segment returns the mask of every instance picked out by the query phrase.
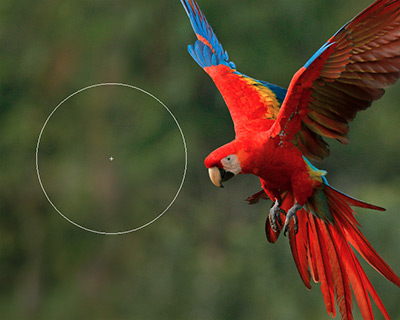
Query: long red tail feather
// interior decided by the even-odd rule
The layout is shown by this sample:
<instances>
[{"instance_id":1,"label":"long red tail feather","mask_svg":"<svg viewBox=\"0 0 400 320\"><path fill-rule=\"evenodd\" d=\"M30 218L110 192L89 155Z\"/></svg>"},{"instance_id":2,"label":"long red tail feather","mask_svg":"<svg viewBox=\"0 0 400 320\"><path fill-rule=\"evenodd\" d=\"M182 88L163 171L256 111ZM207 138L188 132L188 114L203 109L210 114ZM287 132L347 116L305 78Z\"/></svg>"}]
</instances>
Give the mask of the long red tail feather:
<instances>
[{"instance_id":1,"label":"long red tail feather","mask_svg":"<svg viewBox=\"0 0 400 320\"><path fill-rule=\"evenodd\" d=\"M383 211L383 208L369 204L348 196L326 184L323 189L330 213L333 217L333 223L323 220L310 213L323 206L314 205L317 201L321 201L322 197L316 197L306 204L305 209L298 211L298 234L294 233L294 224L292 219L289 234L289 240L295 264L306 287L311 289L310 278L311 274L314 281L321 283L321 289L328 313L335 317L335 309L334 300L336 294L336 301L343 319L353 319L352 308L352 297L351 290L353 290L358 305L364 319L374 319L371 303L371 298L373 299L386 320L390 318L383 304L361 266L353 250L358 251L365 260L380 273L390 281L400 287L400 279L372 247L358 228L359 224L356 220L351 206L360 207ZM278 239L282 226L274 233L267 218L266 227L267 239L273 243ZM283 197L282 207L286 212L294 203L294 196L290 193L285 193ZM286 216L281 215L283 222ZM325 216L322 212L320 216Z\"/></svg>"}]
</instances>

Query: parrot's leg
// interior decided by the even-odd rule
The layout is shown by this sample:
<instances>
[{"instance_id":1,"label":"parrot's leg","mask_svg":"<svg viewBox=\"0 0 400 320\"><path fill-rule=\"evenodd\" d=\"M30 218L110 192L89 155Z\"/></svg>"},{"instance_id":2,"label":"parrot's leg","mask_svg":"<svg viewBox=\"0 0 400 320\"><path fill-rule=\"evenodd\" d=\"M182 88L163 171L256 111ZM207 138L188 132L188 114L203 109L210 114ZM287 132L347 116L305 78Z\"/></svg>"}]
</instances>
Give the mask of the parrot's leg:
<instances>
[{"instance_id":1,"label":"parrot's leg","mask_svg":"<svg viewBox=\"0 0 400 320\"><path fill-rule=\"evenodd\" d=\"M300 210L303 206L299 204L296 202L288 211L286 215L285 223L283 228L285 237L289 228L289 224L292 218L293 220L294 218L294 230L296 235L298 231L298 219L296 214L298 210Z\"/></svg>"},{"instance_id":2,"label":"parrot's leg","mask_svg":"<svg viewBox=\"0 0 400 320\"><path fill-rule=\"evenodd\" d=\"M278 227L277 221L282 226L283 224L280 215L281 212L285 214L284 210L280 208L281 204L281 201L277 200L276 200L270 210L268 218L269 218L271 227L274 232L277 232L279 228Z\"/></svg>"}]
</instances>

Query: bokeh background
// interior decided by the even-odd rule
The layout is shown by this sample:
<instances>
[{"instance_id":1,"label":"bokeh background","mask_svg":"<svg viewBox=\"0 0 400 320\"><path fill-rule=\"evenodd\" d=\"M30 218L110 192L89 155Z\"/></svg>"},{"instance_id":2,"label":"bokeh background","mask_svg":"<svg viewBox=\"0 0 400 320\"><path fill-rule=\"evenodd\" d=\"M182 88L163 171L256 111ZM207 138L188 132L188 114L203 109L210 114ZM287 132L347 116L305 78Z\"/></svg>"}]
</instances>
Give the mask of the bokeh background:
<instances>
[{"instance_id":1,"label":"bokeh background","mask_svg":"<svg viewBox=\"0 0 400 320\"><path fill-rule=\"evenodd\" d=\"M117 0L113 1L71 0L2 0L0 7L0 316L6 319L328 319L318 284L310 292L303 286L292 259L286 238L273 245L266 242L263 225L271 203L265 201L255 206L247 206L244 198L260 189L255 177L237 177L220 190L210 183L202 161L208 153L233 138L233 126L221 97L208 77L191 59L185 47L196 39L179 0ZM187 177L180 195L164 216L143 230L120 236L104 236L82 230L67 222L51 207L40 188L35 169L35 151L38 135L47 117L60 101L81 88L101 82L127 83L149 91L163 101L177 118L185 135L188 151ZM111 231L131 228L154 216L169 203L178 188L184 167L183 147L176 125L162 107L139 95L132 99L132 110L126 100L133 93L101 91L74 101L55 115L45 135L40 161L49 191L63 212L86 226ZM293 73L342 25L372 2L367 0L248 0L198 0L200 5L231 58L242 73L287 87ZM354 196L387 208L385 213L358 210L358 217L366 236L396 272L400 272L400 248L398 239L400 195L400 88L398 84L369 110L359 114L351 129L349 147L331 141L332 156L317 166L329 171L328 178L332 185ZM400 290L363 263L369 276L393 319L400 319ZM355 319L361 319L356 306ZM106 159L114 154L115 163Z\"/></svg>"}]
</instances>

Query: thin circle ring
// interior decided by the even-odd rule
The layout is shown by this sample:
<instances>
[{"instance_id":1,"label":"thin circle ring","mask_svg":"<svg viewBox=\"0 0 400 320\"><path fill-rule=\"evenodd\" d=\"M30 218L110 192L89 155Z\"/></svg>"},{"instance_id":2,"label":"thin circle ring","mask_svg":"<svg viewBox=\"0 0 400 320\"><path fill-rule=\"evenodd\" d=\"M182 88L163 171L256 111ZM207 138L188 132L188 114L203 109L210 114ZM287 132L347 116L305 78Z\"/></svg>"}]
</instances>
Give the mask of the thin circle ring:
<instances>
[{"instance_id":1,"label":"thin circle ring","mask_svg":"<svg viewBox=\"0 0 400 320\"><path fill-rule=\"evenodd\" d=\"M98 234L107 235L121 235L137 231L148 226L160 218L170 208L177 198L183 186L186 177L187 169L187 162L188 155L186 141L182 129L173 113L170 110L164 103L152 94L138 87L132 85L121 83L100 83L85 87L73 93L60 102L53 110L47 118L39 134L39 135L36 147L36 171L40 186L46 198L53 208L65 219L72 224L86 231ZM86 90L102 86L119 86L134 89L146 94L154 99L163 106L173 119L179 130L183 144L185 156L185 161L182 179L177 191L172 200L164 210L160 214L150 221L136 228L129 230L117 232L110 232L94 230L83 226L71 220L60 211L51 200L46 191L40 175L39 166L39 152L40 142L45 128L52 116L62 104L74 96Z\"/></svg>"}]
</instances>

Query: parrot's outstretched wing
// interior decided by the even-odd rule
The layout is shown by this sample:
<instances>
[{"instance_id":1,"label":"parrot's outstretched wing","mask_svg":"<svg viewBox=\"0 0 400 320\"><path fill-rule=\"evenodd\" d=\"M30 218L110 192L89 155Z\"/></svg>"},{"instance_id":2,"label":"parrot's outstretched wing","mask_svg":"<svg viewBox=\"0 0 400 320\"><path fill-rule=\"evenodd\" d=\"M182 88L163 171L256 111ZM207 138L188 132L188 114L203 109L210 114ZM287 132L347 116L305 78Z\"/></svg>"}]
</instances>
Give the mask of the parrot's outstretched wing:
<instances>
[{"instance_id":1,"label":"parrot's outstretched wing","mask_svg":"<svg viewBox=\"0 0 400 320\"><path fill-rule=\"evenodd\" d=\"M280 106L286 94L286 90L278 86L251 78L238 72L234 63L230 61L227 53L222 47L211 27L197 4L195 0L181 0L182 3L188 15L194 31L198 39L194 44L188 46L188 51L196 62L208 73L215 83L222 95L230 112L235 128L237 135L249 121L262 119L271 120L276 120ZM266 129L269 129L272 123L266 123ZM246 108L242 107L246 104Z\"/></svg>"},{"instance_id":2,"label":"parrot's outstretched wing","mask_svg":"<svg viewBox=\"0 0 400 320\"><path fill-rule=\"evenodd\" d=\"M291 140L301 149L306 156L312 159L320 159L327 155L323 145L318 146L318 141L313 141L309 133L315 133L314 137L327 137L336 139L343 143L348 143L348 123L353 120L357 112L368 108L374 100L379 99L384 93L384 88L394 84L400 76L400 1L392 0L378 0L345 25L323 46L316 53L292 78L287 95L283 103L277 120L271 129L271 135L284 141Z\"/></svg>"},{"instance_id":3,"label":"parrot's outstretched wing","mask_svg":"<svg viewBox=\"0 0 400 320\"><path fill-rule=\"evenodd\" d=\"M190 20L193 29L198 39L194 45L189 45L188 50L195 61L203 68L221 65L225 65L232 69L237 69L234 63L230 61L227 52L222 47L211 27L207 21L206 18L195 1L189 0L181 0L181 1Z\"/></svg>"}]
</instances>

